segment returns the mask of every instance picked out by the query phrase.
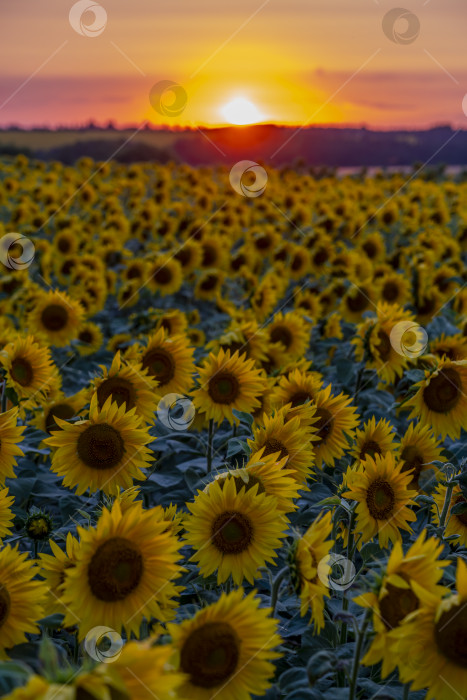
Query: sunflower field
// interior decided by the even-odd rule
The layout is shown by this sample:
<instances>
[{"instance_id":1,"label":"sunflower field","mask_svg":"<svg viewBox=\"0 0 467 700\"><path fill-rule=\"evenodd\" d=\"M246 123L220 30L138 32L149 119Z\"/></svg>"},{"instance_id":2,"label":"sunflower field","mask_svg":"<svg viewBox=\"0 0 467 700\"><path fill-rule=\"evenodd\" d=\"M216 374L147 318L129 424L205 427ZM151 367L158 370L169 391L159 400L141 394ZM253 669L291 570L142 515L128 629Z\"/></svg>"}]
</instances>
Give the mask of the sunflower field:
<instances>
[{"instance_id":1,"label":"sunflower field","mask_svg":"<svg viewBox=\"0 0 467 700\"><path fill-rule=\"evenodd\" d=\"M11 700L250 700L463 699L467 698L467 274L467 182L461 176L389 174L342 176L289 169L268 169L264 192L233 188L228 168L192 168L181 165L97 163L84 157L73 167L18 157L0 161L0 695Z\"/></svg>"}]
</instances>

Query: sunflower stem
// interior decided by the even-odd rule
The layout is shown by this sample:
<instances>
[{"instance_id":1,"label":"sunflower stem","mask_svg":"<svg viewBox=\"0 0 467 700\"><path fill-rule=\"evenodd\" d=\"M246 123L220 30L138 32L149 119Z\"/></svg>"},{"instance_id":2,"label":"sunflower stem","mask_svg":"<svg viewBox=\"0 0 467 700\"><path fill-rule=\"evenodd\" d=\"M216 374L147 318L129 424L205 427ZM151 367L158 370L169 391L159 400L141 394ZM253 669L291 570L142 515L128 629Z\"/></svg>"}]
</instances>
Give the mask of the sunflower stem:
<instances>
[{"instance_id":1,"label":"sunflower stem","mask_svg":"<svg viewBox=\"0 0 467 700\"><path fill-rule=\"evenodd\" d=\"M208 433L207 459L207 473L210 474L212 467L213 440L214 432L214 422L211 418L209 422Z\"/></svg>"},{"instance_id":2,"label":"sunflower stem","mask_svg":"<svg viewBox=\"0 0 467 700\"><path fill-rule=\"evenodd\" d=\"M454 482L449 482L447 486L444 503L442 512L440 518L439 527L443 529L443 537L444 535L444 531L446 520L447 515L451 502L452 493L455 485Z\"/></svg>"},{"instance_id":3,"label":"sunflower stem","mask_svg":"<svg viewBox=\"0 0 467 700\"><path fill-rule=\"evenodd\" d=\"M352 672L349 691L349 700L354 700L356 691L359 668L360 668L360 659L362 648L366 635L366 630L370 620L371 610L367 609L364 615L361 627L357 632L357 637L354 656Z\"/></svg>"},{"instance_id":4,"label":"sunflower stem","mask_svg":"<svg viewBox=\"0 0 467 700\"><path fill-rule=\"evenodd\" d=\"M403 700L408 700L409 698L410 688L410 684L408 683L404 685L403 690Z\"/></svg>"},{"instance_id":5,"label":"sunflower stem","mask_svg":"<svg viewBox=\"0 0 467 700\"><path fill-rule=\"evenodd\" d=\"M348 527L349 527L348 535L347 548L347 559L351 562L354 554L354 538L353 529L355 517L355 512L354 508L350 514ZM343 621L341 629L341 644L345 644L347 641L347 623ZM344 590L343 594L342 609L344 612L348 610L349 603Z\"/></svg>"},{"instance_id":6,"label":"sunflower stem","mask_svg":"<svg viewBox=\"0 0 467 700\"><path fill-rule=\"evenodd\" d=\"M38 542L39 541L35 540L33 542L33 549L34 559L37 559L38 557Z\"/></svg>"},{"instance_id":7,"label":"sunflower stem","mask_svg":"<svg viewBox=\"0 0 467 700\"><path fill-rule=\"evenodd\" d=\"M289 572L289 566L285 566L284 568L280 570L273 581L271 593L271 599L270 606L272 609L271 616L274 616L277 603L278 596L281 584L288 574Z\"/></svg>"}]
</instances>

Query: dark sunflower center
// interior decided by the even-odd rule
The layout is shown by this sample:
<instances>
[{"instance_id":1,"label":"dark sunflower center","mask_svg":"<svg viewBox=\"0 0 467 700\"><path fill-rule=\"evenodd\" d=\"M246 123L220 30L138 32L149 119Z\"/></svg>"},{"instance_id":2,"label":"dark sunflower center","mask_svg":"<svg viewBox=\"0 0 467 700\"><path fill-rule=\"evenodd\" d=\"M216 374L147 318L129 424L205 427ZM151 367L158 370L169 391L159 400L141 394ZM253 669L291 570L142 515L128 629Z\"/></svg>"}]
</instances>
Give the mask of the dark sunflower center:
<instances>
[{"instance_id":1,"label":"dark sunflower center","mask_svg":"<svg viewBox=\"0 0 467 700\"><path fill-rule=\"evenodd\" d=\"M24 358L18 357L13 360L10 371L10 375L14 381L24 387L26 386L30 386L32 383L34 375L33 369L29 361Z\"/></svg>"},{"instance_id":2,"label":"dark sunflower center","mask_svg":"<svg viewBox=\"0 0 467 700\"><path fill-rule=\"evenodd\" d=\"M65 307L57 304L50 304L42 311L41 318L41 322L46 329L50 331L59 331L66 327L69 318L67 310Z\"/></svg>"},{"instance_id":3,"label":"dark sunflower center","mask_svg":"<svg viewBox=\"0 0 467 700\"><path fill-rule=\"evenodd\" d=\"M144 568L142 554L134 543L124 538L114 537L101 544L92 557L88 567L88 582L94 596L100 600L108 602L123 600L137 587L142 577Z\"/></svg>"},{"instance_id":4,"label":"dark sunflower center","mask_svg":"<svg viewBox=\"0 0 467 700\"><path fill-rule=\"evenodd\" d=\"M92 333L88 330L83 330L85 331L80 332L78 336L80 341L88 345L91 345L93 341L93 337Z\"/></svg>"},{"instance_id":5,"label":"dark sunflower center","mask_svg":"<svg viewBox=\"0 0 467 700\"><path fill-rule=\"evenodd\" d=\"M438 375L431 380L428 386L424 389L423 394L424 400L429 409L437 413L447 413L455 407L460 399L462 392L462 381L457 371L453 367L449 367L440 371Z\"/></svg>"},{"instance_id":6,"label":"dark sunflower center","mask_svg":"<svg viewBox=\"0 0 467 700\"><path fill-rule=\"evenodd\" d=\"M381 478L378 478L370 484L367 491L366 502L370 513L372 517L378 520L385 520L392 514L395 502L395 494L391 485L385 480Z\"/></svg>"},{"instance_id":7,"label":"dark sunflower center","mask_svg":"<svg viewBox=\"0 0 467 700\"><path fill-rule=\"evenodd\" d=\"M217 285L218 281L219 278L214 274L209 274L204 277L200 285L201 289L205 291L211 291L215 289Z\"/></svg>"},{"instance_id":8,"label":"dark sunflower center","mask_svg":"<svg viewBox=\"0 0 467 700\"><path fill-rule=\"evenodd\" d=\"M449 610L443 613L438 621L435 625L435 640L439 650L450 661L465 670L467 666L467 603L460 605L454 606Z\"/></svg>"},{"instance_id":9,"label":"dark sunflower center","mask_svg":"<svg viewBox=\"0 0 467 700\"><path fill-rule=\"evenodd\" d=\"M387 595L382 598L379 605L382 619L387 629L390 630L398 626L407 615L419 608L419 599L410 588L406 589L395 586L391 584L387 584Z\"/></svg>"},{"instance_id":10,"label":"dark sunflower center","mask_svg":"<svg viewBox=\"0 0 467 700\"><path fill-rule=\"evenodd\" d=\"M347 298L347 305L350 311L356 312L360 312L365 310L369 306L369 301L366 295L360 289L353 295L349 295Z\"/></svg>"},{"instance_id":11,"label":"dark sunflower center","mask_svg":"<svg viewBox=\"0 0 467 700\"><path fill-rule=\"evenodd\" d=\"M390 340L387 334L383 330L379 330L377 335L379 341L376 345L376 348L379 354L382 361L388 360L391 350L391 345Z\"/></svg>"},{"instance_id":12,"label":"dark sunflower center","mask_svg":"<svg viewBox=\"0 0 467 700\"><path fill-rule=\"evenodd\" d=\"M234 476L233 479L234 479L237 493L241 490L242 487L245 487L245 492L252 488L256 485L258 485L257 495L258 494L266 492L262 483L258 478L251 474L249 474L248 478L248 482L246 482L239 476Z\"/></svg>"},{"instance_id":13,"label":"dark sunflower center","mask_svg":"<svg viewBox=\"0 0 467 700\"><path fill-rule=\"evenodd\" d=\"M362 246L362 247L366 253L369 258L372 259L376 256L378 251L376 246L373 242L369 241L366 241Z\"/></svg>"},{"instance_id":14,"label":"dark sunflower center","mask_svg":"<svg viewBox=\"0 0 467 700\"><path fill-rule=\"evenodd\" d=\"M6 587L0 584L0 629L8 618L10 613L11 605L11 601L10 596Z\"/></svg>"},{"instance_id":15,"label":"dark sunflower center","mask_svg":"<svg viewBox=\"0 0 467 700\"><path fill-rule=\"evenodd\" d=\"M272 343L280 342L287 350L292 343L293 337L290 329L285 326L277 326L272 329L270 336Z\"/></svg>"},{"instance_id":16,"label":"dark sunflower center","mask_svg":"<svg viewBox=\"0 0 467 700\"><path fill-rule=\"evenodd\" d=\"M55 420L55 417L65 420L72 418L75 414L73 407L68 404L57 404L52 407L47 414L45 419L45 423L46 431L49 433L54 430L58 430L60 429L58 425Z\"/></svg>"},{"instance_id":17,"label":"dark sunflower center","mask_svg":"<svg viewBox=\"0 0 467 700\"><path fill-rule=\"evenodd\" d=\"M143 368L148 370L149 375L156 377L159 383L159 386L163 386L172 380L175 374L175 364L172 354L163 348L157 348L149 351L144 356L142 362Z\"/></svg>"},{"instance_id":18,"label":"dark sunflower center","mask_svg":"<svg viewBox=\"0 0 467 700\"><path fill-rule=\"evenodd\" d=\"M399 288L395 282L388 282L384 285L382 294L383 298L387 301L394 301L398 298L399 294Z\"/></svg>"},{"instance_id":19,"label":"dark sunflower center","mask_svg":"<svg viewBox=\"0 0 467 700\"><path fill-rule=\"evenodd\" d=\"M290 397L288 401L292 404L292 407L296 407L303 404L308 401L314 400L310 393L303 391L297 391Z\"/></svg>"},{"instance_id":20,"label":"dark sunflower center","mask_svg":"<svg viewBox=\"0 0 467 700\"><path fill-rule=\"evenodd\" d=\"M374 458L375 454L382 454L381 448L378 443L372 440L368 440L363 444L359 455L360 459L364 459L366 456L370 456Z\"/></svg>"},{"instance_id":21,"label":"dark sunflower center","mask_svg":"<svg viewBox=\"0 0 467 700\"><path fill-rule=\"evenodd\" d=\"M234 402L238 395L240 388L239 383L236 377L228 372L224 372L214 375L209 381L208 391L210 396L215 403L230 404Z\"/></svg>"},{"instance_id":22,"label":"dark sunflower center","mask_svg":"<svg viewBox=\"0 0 467 700\"><path fill-rule=\"evenodd\" d=\"M100 423L88 427L78 438L77 450L79 458L89 467L101 470L109 469L113 468L119 464L125 452L125 447L120 433L111 426L105 423Z\"/></svg>"},{"instance_id":23,"label":"dark sunflower center","mask_svg":"<svg viewBox=\"0 0 467 700\"><path fill-rule=\"evenodd\" d=\"M106 401L110 396L112 402L116 402L119 407L126 403L126 409L129 410L135 406L136 402L136 393L134 387L128 380L118 377L110 377L101 383L97 390L98 403L101 409L104 405Z\"/></svg>"},{"instance_id":24,"label":"dark sunflower center","mask_svg":"<svg viewBox=\"0 0 467 700\"><path fill-rule=\"evenodd\" d=\"M278 440L274 438L269 438L266 442L264 446L264 450L262 454L263 458L271 454L280 452L279 459L283 459L285 457L289 455L288 451L284 445Z\"/></svg>"},{"instance_id":25,"label":"dark sunflower center","mask_svg":"<svg viewBox=\"0 0 467 700\"><path fill-rule=\"evenodd\" d=\"M202 265L205 267L213 267L217 259L217 252L214 246L207 244L203 244L203 252Z\"/></svg>"},{"instance_id":26,"label":"dark sunflower center","mask_svg":"<svg viewBox=\"0 0 467 700\"><path fill-rule=\"evenodd\" d=\"M223 554L236 554L240 553L248 548L253 538L253 526L251 520L243 514L236 511L226 511L217 517L212 526L212 541L215 547Z\"/></svg>"},{"instance_id":27,"label":"dark sunflower center","mask_svg":"<svg viewBox=\"0 0 467 700\"><path fill-rule=\"evenodd\" d=\"M321 443L325 443L332 431L333 420L333 416L330 411L324 408L317 408L315 416L318 419L314 426L316 429L316 434L320 439Z\"/></svg>"},{"instance_id":28,"label":"dark sunflower center","mask_svg":"<svg viewBox=\"0 0 467 700\"><path fill-rule=\"evenodd\" d=\"M156 282L161 285L165 285L169 284L172 280L172 273L168 266L156 269L153 274L153 277Z\"/></svg>"},{"instance_id":29,"label":"dark sunflower center","mask_svg":"<svg viewBox=\"0 0 467 700\"><path fill-rule=\"evenodd\" d=\"M228 623L220 622L209 622L195 630L189 635L182 648L180 661L182 670L190 676L190 682L194 685L206 688L211 688L223 684L230 678L237 668L240 655L240 641L234 630Z\"/></svg>"},{"instance_id":30,"label":"dark sunflower center","mask_svg":"<svg viewBox=\"0 0 467 700\"><path fill-rule=\"evenodd\" d=\"M462 523L462 524L467 526L467 513L462 514L453 516ZM456 496L453 506L459 503L466 503L466 500L461 493Z\"/></svg>"},{"instance_id":31,"label":"dark sunflower center","mask_svg":"<svg viewBox=\"0 0 467 700\"><path fill-rule=\"evenodd\" d=\"M404 448L401 454L401 459L404 462L401 471L406 472L412 470L412 481L409 486L409 488L418 488L419 482L419 478L424 462L424 458L418 451L417 447L408 445Z\"/></svg>"}]
</instances>

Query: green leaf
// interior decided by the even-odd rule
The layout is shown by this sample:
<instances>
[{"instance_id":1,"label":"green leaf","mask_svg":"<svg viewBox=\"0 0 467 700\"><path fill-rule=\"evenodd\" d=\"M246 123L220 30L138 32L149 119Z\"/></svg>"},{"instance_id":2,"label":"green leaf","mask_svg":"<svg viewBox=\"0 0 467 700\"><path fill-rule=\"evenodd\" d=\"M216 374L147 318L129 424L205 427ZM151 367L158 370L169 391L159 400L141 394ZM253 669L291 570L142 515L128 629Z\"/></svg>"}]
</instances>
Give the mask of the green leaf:
<instances>
[{"instance_id":1,"label":"green leaf","mask_svg":"<svg viewBox=\"0 0 467 700\"><path fill-rule=\"evenodd\" d=\"M467 502L462 502L455 504L451 509L451 514L454 515L463 515L467 514Z\"/></svg>"},{"instance_id":2,"label":"green leaf","mask_svg":"<svg viewBox=\"0 0 467 700\"><path fill-rule=\"evenodd\" d=\"M251 427L254 421L253 415L249 414L249 413L237 411L236 409L233 409L233 413L235 417L239 419L241 423L243 423Z\"/></svg>"}]
</instances>

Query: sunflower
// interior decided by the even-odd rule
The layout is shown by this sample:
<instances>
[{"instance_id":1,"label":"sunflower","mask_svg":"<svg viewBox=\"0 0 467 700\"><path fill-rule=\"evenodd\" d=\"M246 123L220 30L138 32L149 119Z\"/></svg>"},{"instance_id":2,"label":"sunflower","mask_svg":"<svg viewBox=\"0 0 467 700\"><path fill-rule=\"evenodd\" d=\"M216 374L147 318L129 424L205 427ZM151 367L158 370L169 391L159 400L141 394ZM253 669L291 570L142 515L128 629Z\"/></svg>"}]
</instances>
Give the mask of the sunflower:
<instances>
[{"instance_id":1,"label":"sunflower","mask_svg":"<svg viewBox=\"0 0 467 700\"><path fill-rule=\"evenodd\" d=\"M35 405L34 396L39 395L46 395L57 384L57 370L52 361L49 349L38 344L32 336L19 337L6 345L0 353L0 362L6 372L7 385L13 389L20 400L28 399L23 406L29 408Z\"/></svg>"},{"instance_id":2,"label":"sunflower","mask_svg":"<svg viewBox=\"0 0 467 700\"><path fill-rule=\"evenodd\" d=\"M72 340L77 338L80 324L83 316L83 310L79 303L62 291L49 291L41 293L37 296L34 309L28 315L27 324L32 333L45 339L48 343L57 347L65 347Z\"/></svg>"},{"instance_id":3,"label":"sunflower","mask_svg":"<svg viewBox=\"0 0 467 700\"><path fill-rule=\"evenodd\" d=\"M272 405L277 408L289 403L294 407L299 406L309 401L313 401L322 387L322 381L319 374L315 372L305 372L295 369L288 373L281 376L278 383L272 393L271 398Z\"/></svg>"},{"instance_id":4,"label":"sunflower","mask_svg":"<svg viewBox=\"0 0 467 700\"><path fill-rule=\"evenodd\" d=\"M453 506L466 501L459 485L457 483L453 489L446 519L445 536L458 535L456 542L462 546L467 546L467 514L452 514L451 510ZM445 501L447 488L444 484L439 484L436 489L433 495L434 504L432 508L433 520L438 526Z\"/></svg>"},{"instance_id":5,"label":"sunflower","mask_svg":"<svg viewBox=\"0 0 467 700\"><path fill-rule=\"evenodd\" d=\"M243 320L241 322L233 321L225 332L218 338L207 344L206 349L216 352L221 348L225 350L230 350L231 354L238 350L239 354L244 354L248 358L260 362L267 358L265 351L267 347L268 341L266 332L258 326L257 321Z\"/></svg>"},{"instance_id":6,"label":"sunflower","mask_svg":"<svg viewBox=\"0 0 467 700\"><path fill-rule=\"evenodd\" d=\"M445 336L443 333L441 336L430 343L430 352L439 358L446 358L453 361L459 361L467 359L467 338L461 334L457 334L452 336Z\"/></svg>"},{"instance_id":7,"label":"sunflower","mask_svg":"<svg viewBox=\"0 0 467 700\"><path fill-rule=\"evenodd\" d=\"M438 447L440 443L435 438L429 426L411 423L401 440L398 450L398 458L402 463L402 472L406 471L410 471L412 480L409 485L410 489L420 490L419 478L423 472L432 468L432 462L437 461L445 461L441 451Z\"/></svg>"},{"instance_id":8,"label":"sunflower","mask_svg":"<svg viewBox=\"0 0 467 700\"><path fill-rule=\"evenodd\" d=\"M18 445L22 439L22 435L27 426L17 426L18 408L15 407L0 415L0 485L4 485L6 478L15 478L15 474L13 468L17 464L16 457L25 455Z\"/></svg>"},{"instance_id":9,"label":"sunflower","mask_svg":"<svg viewBox=\"0 0 467 700\"><path fill-rule=\"evenodd\" d=\"M46 606L48 614L59 613L65 614L65 609L61 601L66 570L74 566L79 546L78 540L68 531L64 552L54 541L49 540L50 547L52 551L52 555L44 553L40 553L41 565L41 575L47 584L48 594ZM77 615L75 619L75 624L79 622L79 618Z\"/></svg>"},{"instance_id":10,"label":"sunflower","mask_svg":"<svg viewBox=\"0 0 467 700\"><path fill-rule=\"evenodd\" d=\"M394 428L389 422L384 419L380 419L377 423L374 415L369 421L365 423L362 430L356 430L355 444L350 454L358 460L362 460L368 455L372 457L376 454L382 455L394 448Z\"/></svg>"},{"instance_id":11,"label":"sunflower","mask_svg":"<svg viewBox=\"0 0 467 700\"><path fill-rule=\"evenodd\" d=\"M179 696L197 700L211 700L214 696L219 700L251 700L251 696L263 695L270 686L274 671L273 661L281 655L272 650L282 642L277 633L277 621L270 617L270 608L259 608L259 599L255 597L255 590L246 596L241 588L228 594L222 594L218 601L197 612L194 618L183 621L180 625L168 624L175 649L179 669L190 677L179 689Z\"/></svg>"},{"instance_id":12,"label":"sunflower","mask_svg":"<svg viewBox=\"0 0 467 700\"><path fill-rule=\"evenodd\" d=\"M153 640L149 639L141 642L129 641L123 646L120 654L109 663L105 663L96 668L96 672L100 670L110 679L110 697L127 698L133 700L147 700L151 697L161 700L174 700L178 697L177 690L186 679L186 675L174 669L171 660L174 653L172 645L153 645Z\"/></svg>"},{"instance_id":13,"label":"sunflower","mask_svg":"<svg viewBox=\"0 0 467 700\"><path fill-rule=\"evenodd\" d=\"M278 348L286 355L288 360L298 359L304 355L309 346L310 338L310 324L303 320L302 316L295 312L290 312L284 315L280 312L275 315L273 320L266 328L269 338L270 344L277 344Z\"/></svg>"},{"instance_id":14,"label":"sunflower","mask_svg":"<svg viewBox=\"0 0 467 700\"><path fill-rule=\"evenodd\" d=\"M310 621L314 623L315 632L319 632L324 626L324 597L329 595L326 583L331 568L329 564L329 552L335 542L328 538L332 531L332 521L330 512L321 512L304 534L296 539L289 552L289 562L292 582L295 590L300 598L300 612L302 617L311 609L311 617Z\"/></svg>"},{"instance_id":15,"label":"sunflower","mask_svg":"<svg viewBox=\"0 0 467 700\"><path fill-rule=\"evenodd\" d=\"M411 298L411 286L410 281L401 274L394 272L383 275L378 279L376 287L376 292L382 301L391 304L397 304L403 307Z\"/></svg>"},{"instance_id":16,"label":"sunflower","mask_svg":"<svg viewBox=\"0 0 467 700\"><path fill-rule=\"evenodd\" d=\"M162 327L148 338L147 345L139 354L139 361L148 375L157 381L157 386L154 390L159 396L172 393L185 393L191 389L194 371L193 350L187 343L185 336L180 334L168 336L167 331Z\"/></svg>"},{"instance_id":17,"label":"sunflower","mask_svg":"<svg viewBox=\"0 0 467 700\"><path fill-rule=\"evenodd\" d=\"M186 240L174 254L175 259L179 262L182 268L184 274L187 278L190 273L198 269L199 269L201 261L203 257L203 252L199 243L195 240Z\"/></svg>"},{"instance_id":18,"label":"sunflower","mask_svg":"<svg viewBox=\"0 0 467 700\"><path fill-rule=\"evenodd\" d=\"M96 323L88 322L81 325L77 338L79 342L78 348L78 352L83 356L91 355L97 352L102 347L104 339L102 329Z\"/></svg>"},{"instance_id":19,"label":"sunflower","mask_svg":"<svg viewBox=\"0 0 467 700\"><path fill-rule=\"evenodd\" d=\"M239 355L238 350L231 355L229 349L225 352L221 349L217 355L211 352L199 371L200 378L199 380L200 386L192 392L193 400L196 409L206 414L207 419L211 419L220 424L226 418L230 424L238 422L233 413L233 409L250 413L261 404L258 397L266 387L266 381L259 370L254 368L254 361Z\"/></svg>"},{"instance_id":20,"label":"sunflower","mask_svg":"<svg viewBox=\"0 0 467 700\"><path fill-rule=\"evenodd\" d=\"M294 478L292 470L286 468L287 456L279 460L276 454L267 455L263 457L264 447L262 449L254 453L243 467L234 469L217 474L215 478L223 485L225 479L230 478L235 481L237 492L244 486L247 491L258 485L257 493L265 493L277 499L277 510L283 513L290 513L298 507L293 502L298 496L300 486ZM208 484L205 490L210 489Z\"/></svg>"},{"instance_id":21,"label":"sunflower","mask_svg":"<svg viewBox=\"0 0 467 700\"><path fill-rule=\"evenodd\" d=\"M256 317L259 322L263 322L268 317L269 317L277 303L278 295L273 286L263 281L262 280L250 298L250 303Z\"/></svg>"},{"instance_id":22,"label":"sunflower","mask_svg":"<svg viewBox=\"0 0 467 700\"><path fill-rule=\"evenodd\" d=\"M221 290L225 276L223 272L216 269L214 270L209 270L203 273L199 278L195 286L194 295L196 299L203 300L213 300L220 296Z\"/></svg>"},{"instance_id":23,"label":"sunflower","mask_svg":"<svg viewBox=\"0 0 467 700\"><path fill-rule=\"evenodd\" d=\"M278 512L276 499L264 493L258 493L259 484L247 490L244 484L237 493L236 479L229 478L221 485L218 480L211 483L207 492L199 491L193 504L187 504L190 513L184 521L185 539L196 551L192 558L198 565L203 576L207 577L217 570L217 583L223 583L231 575L235 584L240 585L245 577L252 584L255 579L259 568L269 563L273 563L276 555L275 550L281 546L281 540L285 535L287 520Z\"/></svg>"},{"instance_id":24,"label":"sunflower","mask_svg":"<svg viewBox=\"0 0 467 700\"><path fill-rule=\"evenodd\" d=\"M172 582L182 573L178 563L180 545L176 537L165 531L165 522L154 517L152 511L133 507L122 514L119 503L115 502L111 510L104 508L96 526L86 529L78 526L80 544L76 554L75 565L66 569L61 602L66 606L65 625L74 625L79 617L79 639L83 639L95 625L108 626L118 631L123 629L138 636L141 622L144 618L149 621L152 617L164 621L172 617L174 604L173 598L179 590Z\"/></svg>"},{"instance_id":25,"label":"sunflower","mask_svg":"<svg viewBox=\"0 0 467 700\"><path fill-rule=\"evenodd\" d=\"M87 403L86 391L81 391L71 397L66 397L64 393L60 391L54 397L52 401L41 402L41 409L36 417L30 423L43 432L51 433L52 430L58 430L59 427L55 419L57 417L63 420L69 420L77 416Z\"/></svg>"},{"instance_id":26,"label":"sunflower","mask_svg":"<svg viewBox=\"0 0 467 700\"><path fill-rule=\"evenodd\" d=\"M201 329L195 328L189 328L186 332L188 340L189 340L190 344L196 347L204 347L206 344L206 338L205 333Z\"/></svg>"},{"instance_id":27,"label":"sunflower","mask_svg":"<svg viewBox=\"0 0 467 700\"><path fill-rule=\"evenodd\" d=\"M371 310L374 306L374 299L373 284L370 280L357 286L353 283L344 295L339 309L344 319L352 323L359 323L364 312Z\"/></svg>"},{"instance_id":28,"label":"sunflower","mask_svg":"<svg viewBox=\"0 0 467 700\"><path fill-rule=\"evenodd\" d=\"M331 384L316 394L314 402L316 409L315 417L319 420L313 426L316 432L314 437L317 441L314 445L317 466L321 467L323 463L332 467L336 459L340 459L348 448L348 439L353 441L354 429L358 423L358 418L355 407L350 405L351 399L342 393L337 396L331 395Z\"/></svg>"},{"instance_id":29,"label":"sunflower","mask_svg":"<svg viewBox=\"0 0 467 700\"><path fill-rule=\"evenodd\" d=\"M356 359L360 361L365 360L367 368L376 370L379 376L384 382L393 383L397 377L401 377L411 359L415 358L423 352L426 338L426 333L415 321L411 313L403 310L400 306L378 302L376 309L377 320L371 318L358 325L356 337L351 341L356 347Z\"/></svg>"},{"instance_id":30,"label":"sunflower","mask_svg":"<svg viewBox=\"0 0 467 700\"><path fill-rule=\"evenodd\" d=\"M411 682L411 690L427 689L426 700L450 700L467 697L467 654L465 642L467 623L467 566L460 556L457 560L457 575L456 580L457 594L452 594L441 601L438 596L434 596L427 602L403 624L398 629L399 644L398 649L399 676L404 683Z\"/></svg>"},{"instance_id":31,"label":"sunflower","mask_svg":"<svg viewBox=\"0 0 467 700\"><path fill-rule=\"evenodd\" d=\"M33 580L38 570L36 565L28 559L28 552L19 552L17 547L12 548L8 544L0 552L0 627L2 632L1 637L0 654L4 656L4 650L27 641L26 633L39 633L37 621L42 619L44 610L43 606L46 593L45 583Z\"/></svg>"},{"instance_id":32,"label":"sunflower","mask_svg":"<svg viewBox=\"0 0 467 700\"><path fill-rule=\"evenodd\" d=\"M428 594L441 596L448 592L448 589L440 585L444 567L448 565L449 561L439 561L444 547L437 538L427 538L425 529L404 555L401 542L396 542L388 560L384 574L379 582L377 590L363 594L354 599L357 604L373 610L373 625L375 637L362 663L370 666L382 662L382 677L386 677L395 668L397 661L398 638L393 631L400 626L409 614L419 609Z\"/></svg>"},{"instance_id":33,"label":"sunflower","mask_svg":"<svg viewBox=\"0 0 467 700\"><path fill-rule=\"evenodd\" d=\"M113 336L108 340L106 348L114 355L119 351L125 354L126 358L126 353L131 345L132 337L130 333L118 333Z\"/></svg>"},{"instance_id":34,"label":"sunflower","mask_svg":"<svg viewBox=\"0 0 467 700\"><path fill-rule=\"evenodd\" d=\"M436 436L458 438L462 429L467 429L467 360L456 362L445 359L440 361L435 371L426 370L424 379L414 386L419 389L416 394L407 401L406 406L413 409L408 419L416 418L424 425L431 427Z\"/></svg>"},{"instance_id":35,"label":"sunflower","mask_svg":"<svg viewBox=\"0 0 467 700\"><path fill-rule=\"evenodd\" d=\"M169 336L183 334L188 325L188 321L185 313L177 309L170 309L163 311L158 311L156 315L155 325L155 329L159 331L160 327L164 328Z\"/></svg>"},{"instance_id":36,"label":"sunflower","mask_svg":"<svg viewBox=\"0 0 467 700\"><path fill-rule=\"evenodd\" d=\"M345 475L345 480L348 491L342 494L346 498L357 501L355 532L360 533L363 543L378 535L380 548L387 547L388 541L395 542L401 539L400 529L412 532L408 522L416 520L416 516L408 506L416 504L413 499L418 492L407 489L412 479L411 474L402 472L402 464L396 464L394 456L390 451L383 455L375 454L374 458L370 456L360 462L360 466L355 469L348 469Z\"/></svg>"},{"instance_id":37,"label":"sunflower","mask_svg":"<svg viewBox=\"0 0 467 700\"><path fill-rule=\"evenodd\" d=\"M92 492L100 490L107 494L117 494L120 486L124 489L132 486L133 479L144 479L143 469L149 465L152 459L150 450L145 446L153 440L147 427L142 427L135 408L125 412L125 405L119 406L108 397L101 410L98 406L98 397L95 393L91 402L89 420L81 420L72 424L57 418L55 419L61 430L52 432L51 436L43 442L56 448L52 456L51 470L63 478L63 485L70 488L75 487L78 495L85 493L88 489Z\"/></svg>"},{"instance_id":38,"label":"sunflower","mask_svg":"<svg viewBox=\"0 0 467 700\"><path fill-rule=\"evenodd\" d=\"M281 460L287 457L286 468L290 471L292 476L299 484L306 485L307 479L311 474L314 461L314 453L311 441L312 432L309 426L302 424L299 415L287 420L283 412L277 412L270 417L263 415L263 425L253 429L253 438L247 441L252 453L262 450L262 456L275 455Z\"/></svg>"},{"instance_id":39,"label":"sunflower","mask_svg":"<svg viewBox=\"0 0 467 700\"><path fill-rule=\"evenodd\" d=\"M140 417L148 424L152 424L158 403L157 392L157 381L140 365L122 364L120 351L118 351L113 359L110 369L101 365L102 375L93 380L92 389L95 393L100 411L109 398L119 407L124 406L126 411L135 409L135 414Z\"/></svg>"},{"instance_id":40,"label":"sunflower","mask_svg":"<svg viewBox=\"0 0 467 700\"><path fill-rule=\"evenodd\" d=\"M9 492L8 488L2 488L0 491L0 539L11 534L11 529L14 518L15 517L10 507L14 502L13 496L9 496Z\"/></svg>"},{"instance_id":41,"label":"sunflower","mask_svg":"<svg viewBox=\"0 0 467 700\"><path fill-rule=\"evenodd\" d=\"M156 260L149 264L147 271L147 284L149 289L153 292L158 292L163 295L175 294L181 288L183 281L182 265L173 256L167 255L159 255Z\"/></svg>"}]
</instances>

